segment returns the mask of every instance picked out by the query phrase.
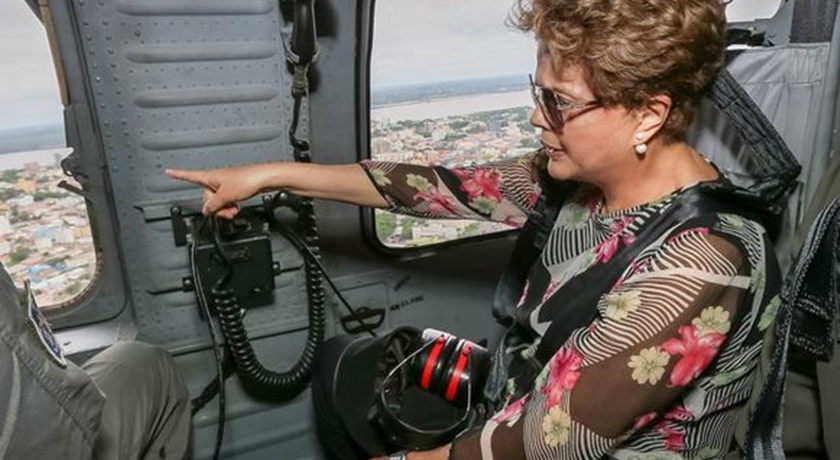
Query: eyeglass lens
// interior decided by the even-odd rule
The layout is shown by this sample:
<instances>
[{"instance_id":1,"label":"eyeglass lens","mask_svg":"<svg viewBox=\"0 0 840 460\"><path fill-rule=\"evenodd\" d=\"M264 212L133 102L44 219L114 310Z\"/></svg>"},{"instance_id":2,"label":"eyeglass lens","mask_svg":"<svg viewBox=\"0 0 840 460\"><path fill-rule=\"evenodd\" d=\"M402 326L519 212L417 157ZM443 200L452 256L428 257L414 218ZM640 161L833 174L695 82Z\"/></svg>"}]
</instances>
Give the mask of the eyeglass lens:
<instances>
[{"instance_id":1,"label":"eyeglass lens","mask_svg":"<svg viewBox=\"0 0 840 460\"><path fill-rule=\"evenodd\" d=\"M558 109L558 102L553 92L539 87L535 83L532 75L529 75L532 95L534 102L540 109L544 116L552 127L557 128L561 127L563 124L563 119L562 115Z\"/></svg>"}]
</instances>

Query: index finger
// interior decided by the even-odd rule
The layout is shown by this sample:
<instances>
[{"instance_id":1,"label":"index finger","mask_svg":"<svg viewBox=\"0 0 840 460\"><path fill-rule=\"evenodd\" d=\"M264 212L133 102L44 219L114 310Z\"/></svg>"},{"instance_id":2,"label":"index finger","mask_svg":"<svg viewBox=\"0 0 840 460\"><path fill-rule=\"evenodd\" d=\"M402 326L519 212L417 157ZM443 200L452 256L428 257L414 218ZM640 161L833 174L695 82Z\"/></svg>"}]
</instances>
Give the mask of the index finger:
<instances>
[{"instance_id":1,"label":"index finger","mask_svg":"<svg viewBox=\"0 0 840 460\"><path fill-rule=\"evenodd\" d=\"M205 174L204 171L171 169L166 169L165 174L170 177L175 179L182 180L206 187L210 187Z\"/></svg>"}]
</instances>

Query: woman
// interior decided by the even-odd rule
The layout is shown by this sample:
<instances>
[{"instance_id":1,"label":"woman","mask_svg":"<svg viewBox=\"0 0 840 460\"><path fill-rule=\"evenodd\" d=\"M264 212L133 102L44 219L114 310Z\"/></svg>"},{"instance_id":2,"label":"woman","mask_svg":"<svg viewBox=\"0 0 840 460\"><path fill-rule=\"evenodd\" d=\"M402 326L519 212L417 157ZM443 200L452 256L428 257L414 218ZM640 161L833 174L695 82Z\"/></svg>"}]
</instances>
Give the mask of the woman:
<instances>
[{"instance_id":1,"label":"woman","mask_svg":"<svg viewBox=\"0 0 840 460\"><path fill-rule=\"evenodd\" d=\"M540 366L532 366L541 342L570 294L564 288L602 266L618 263L612 257L650 232L650 224L696 186L724 182L716 168L684 141L694 108L723 63L725 18L720 0L522 0L516 13L520 28L534 33L539 43L538 66L531 85L536 105L530 122L541 130L542 150L534 157L508 163L456 170L364 161L361 165L327 166L285 163L209 171L168 171L170 175L205 187L204 213L231 217L237 213L236 203L264 189L285 189L301 195L337 200L425 216L482 218L521 225L543 188L530 172L532 164L556 181L574 181L581 184L565 201L541 257L532 268L514 314L516 325L506 335L508 385L501 410L484 423L435 450L407 453L409 459L683 458L721 458L726 454L735 423L748 397L763 334L772 320L779 281L774 257L763 226L736 214L706 213L675 223L621 268L619 279L598 294L596 319L572 331Z\"/></svg>"}]
</instances>

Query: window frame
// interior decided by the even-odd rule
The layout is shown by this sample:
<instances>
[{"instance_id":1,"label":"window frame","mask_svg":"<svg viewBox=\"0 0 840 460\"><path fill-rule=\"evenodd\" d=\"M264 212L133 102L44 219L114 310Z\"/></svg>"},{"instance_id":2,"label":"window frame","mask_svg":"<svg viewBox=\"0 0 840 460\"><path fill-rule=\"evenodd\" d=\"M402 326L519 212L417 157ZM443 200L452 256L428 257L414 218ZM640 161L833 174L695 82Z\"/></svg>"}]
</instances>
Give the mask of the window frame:
<instances>
[{"instance_id":1,"label":"window frame","mask_svg":"<svg viewBox=\"0 0 840 460\"><path fill-rule=\"evenodd\" d=\"M376 0L364 0L358 3L359 25L357 44L357 55L363 57L356 60L359 85L356 96L358 110L357 139L357 161L373 160L371 144L372 138L371 101L372 97L371 78L373 61L372 56L375 32ZM375 209L361 207L359 213L361 224L363 241L377 253L404 260L410 260L432 256L440 252L466 246L473 247L484 245L496 241L503 244L512 244L518 236L521 228L512 228L474 236L463 237L452 240L418 246L406 247L389 246L380 239L376 232Z\"/></svg>"},{"instance_id":2,"label":"window frame","mask_svg":"<svg viewBox=\"0 0 840 460\"><path fill-rule=\"evenodd\" d=\"M115 217L115 205L109 197L110 186L105 171L101 143L95 129L96 121L87 101L92 101L90 78L84 71L84 59L76 40L80 35L74 24L72 6L64 2L49 2L47 11L50 17L44 18L41 10L27 0L30 7L47 30L53 59L56 64L57 81L62 94L64 126L67 146L73 149L73 157L67 162L74 164L74 169L84 183L82 195L86 202L88 215L97 263L90 284L78 296L67 302L53 306L45 306L45 312L55 330L59 330L107 321L118 317L127 310L128 290L119 256L120 250L116 237L118 230Z\"/></svg>"}]
</instances>

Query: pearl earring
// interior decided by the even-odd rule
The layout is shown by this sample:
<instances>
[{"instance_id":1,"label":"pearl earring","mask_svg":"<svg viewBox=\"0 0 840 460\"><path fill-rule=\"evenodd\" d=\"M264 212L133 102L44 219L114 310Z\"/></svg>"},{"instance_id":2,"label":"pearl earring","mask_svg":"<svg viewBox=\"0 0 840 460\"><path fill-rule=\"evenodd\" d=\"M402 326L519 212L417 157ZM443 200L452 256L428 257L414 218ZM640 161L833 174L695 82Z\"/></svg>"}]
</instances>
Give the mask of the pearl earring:
<instances>
[{"instance_id":1,"label":"pearl earring","mask_svg":"<svg viewBox=\"0 0 840 460\"><path fill-rule=\"evenodd\" d=\"M643 155L647 152L648 148L646 144L647 143L641 142L639 144L635 145L635 149L634 147L635 152L639 155ZM644 133L638 131L635 135L636 140L641 141L644 139Z\"/></svg>"}]
</instances>

